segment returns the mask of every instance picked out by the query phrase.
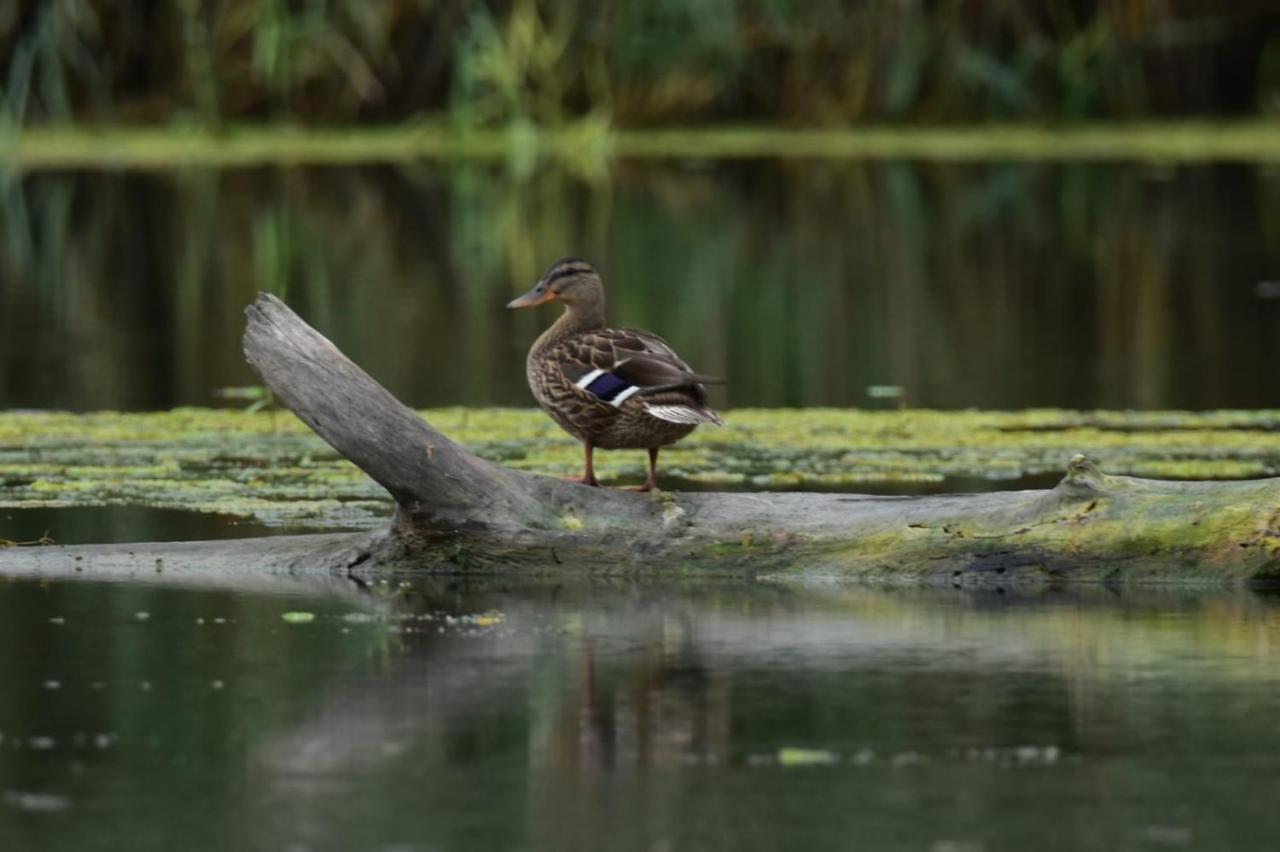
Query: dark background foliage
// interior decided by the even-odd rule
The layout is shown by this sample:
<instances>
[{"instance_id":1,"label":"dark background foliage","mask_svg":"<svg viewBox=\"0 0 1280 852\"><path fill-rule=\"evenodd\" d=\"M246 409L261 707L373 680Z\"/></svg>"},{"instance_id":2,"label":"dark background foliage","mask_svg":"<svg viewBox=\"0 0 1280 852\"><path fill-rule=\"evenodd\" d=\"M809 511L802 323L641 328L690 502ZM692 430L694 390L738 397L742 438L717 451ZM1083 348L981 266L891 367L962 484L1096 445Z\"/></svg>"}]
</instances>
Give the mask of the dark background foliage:
<instances>
[{"instance_id":1,"label":"dark background foliage","mask_svg":"<svg viewBox=\"0 0 1280 852\"><path fill-rule=\"evenodd\" d=\"M397 121L442 114L467 124L499 124L519 120L553 124L587 114L605 115L623 126L718 121L835 125L854 122L949 122L990 119L1084 120L1265 114L1280 109L1280 6L1269 0L1039 0L656 0L596 3L537 0L176 0L172 2L108 2L104 0L39 0L0 5L0 83L10 121L180 122L206 124L281 121L315 124Z\"/></svg>"}]
</instances>

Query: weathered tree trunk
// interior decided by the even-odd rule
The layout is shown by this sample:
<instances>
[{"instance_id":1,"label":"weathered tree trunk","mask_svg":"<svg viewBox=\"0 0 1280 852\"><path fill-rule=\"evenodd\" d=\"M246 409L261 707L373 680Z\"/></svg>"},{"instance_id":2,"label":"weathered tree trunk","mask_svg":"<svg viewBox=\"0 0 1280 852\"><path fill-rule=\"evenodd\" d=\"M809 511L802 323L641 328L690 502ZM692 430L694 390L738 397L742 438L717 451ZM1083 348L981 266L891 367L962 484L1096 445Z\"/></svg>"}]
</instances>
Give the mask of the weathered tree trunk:
<instances>
[{"instance_id":1,"label":"weathered tree trunk","mask_svg":"<svg viewBox=\"0 0 1280 852\"><path fill-rule=\"evenodd\" d=\"M398 505L392 529L375 534L297 541L296 553L283 543L265 546L256 566L261 571L365 571L389 567L452 571L496 570L602 572L690 571L758 576L766 574L992 583L1033 580L1111 581L1266 580L1280 576L1280 479L1233 482L1174 482L1107 476L1081 455L1072 460L1061 483L1051 490L911 497L783 493L634 493L596 488L510 470L475 457L399 402L273 295L261 295L249 309L244 341L246 357L277 397L331 445L387 489ZM88 552L111 571L145 571L115 550ZM75 547L43 557L46 566L75 556ZM183 558L180 545L167 547L175 561ZM0 553L0 571L12 562Z\"/></svg>"},{"instance_id":2,"label":"weathered tree trunk","mask_svg":"<svg viewBox=\"0 0 1280 852\"><path fill-rule=\"evenodd\" d=\"M1154 481L1106 476L1081 456L1071 461L1065 479L1053 490L922 497L893 497L783 493L661 493L649 495L594 488L506 469L469 454L399 402L275 297L263 295L249 308L244 350L250 362L279 398L331 445L385 487L399 505L393 531L361 554L377 561L456 569L574 566L583 570L693 570L751 574L787 572L848 577L923 578L1023 577L1089 579L1262 578L1280 570L1280 480L1215 483Z\"/></svg>"}]
</instances>

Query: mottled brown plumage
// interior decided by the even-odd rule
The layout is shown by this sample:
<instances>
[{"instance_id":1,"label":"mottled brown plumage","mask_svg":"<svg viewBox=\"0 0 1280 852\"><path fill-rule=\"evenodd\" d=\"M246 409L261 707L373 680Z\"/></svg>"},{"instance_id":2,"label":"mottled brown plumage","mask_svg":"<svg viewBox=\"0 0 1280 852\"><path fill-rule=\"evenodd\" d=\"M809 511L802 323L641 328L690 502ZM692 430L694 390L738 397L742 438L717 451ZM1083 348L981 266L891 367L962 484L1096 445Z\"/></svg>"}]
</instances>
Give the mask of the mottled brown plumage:
<instances>
[{"instance_id":1,"label":"mottled brown plumage","mask_svg":"<svg viewBox=\"0 0 1280 852\"><path fill-rule=\"evenodd\" d=\"M584 442L586 467L582 482L598 486L592 467L592 449L648 449L650 458L649 475L641 491L655 487L657 450L684 437L701 423L722 424L720 417L708 407L704 383L718 381L695 373L660 337L643 330L606 328L603 285L597 272L585 260L565 259L553 264L530 292L508 304L510 308L529 307L555 300L565 303L565 313L536 340L527 358L527 377L536 400L561 427Z\"/></svg>"}]
</instances>

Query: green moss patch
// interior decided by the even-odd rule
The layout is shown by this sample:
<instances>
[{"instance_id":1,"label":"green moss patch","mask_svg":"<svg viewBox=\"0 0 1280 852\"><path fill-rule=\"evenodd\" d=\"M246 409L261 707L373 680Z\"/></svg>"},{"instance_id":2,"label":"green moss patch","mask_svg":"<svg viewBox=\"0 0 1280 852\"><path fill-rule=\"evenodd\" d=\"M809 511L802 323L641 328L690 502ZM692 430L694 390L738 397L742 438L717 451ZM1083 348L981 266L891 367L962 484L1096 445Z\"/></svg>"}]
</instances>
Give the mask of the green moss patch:
<instances>
[{"instance_id":1,"label":"green moss patch","mask_svg":"<svg viewBox=\"0 0 1280 852\"><path fill-rule=\"evenodd\" d=\"M1020 483L1029 477L1058 475L1075 452L1088 453L1108 472L1159 478L1247 478L1280 475L1280 411L1156 412L1077 412L1054 410L1003 412L800 410L741 410L729 411L724 429L703 429L661 455L661 474L669 485L728 489L947 490ZM382 521L391 510L387 494L286 412L179 409L161 413L127 414L0 413L0 507L141 505L233 514L269 523L327 527L368 526ZM423 412L432 425L484 457L521 470L553 475L576 474L582 458L578 444L535 410L450 408ZM644 452L598 452L598 473L610 484L643 480Z\"/></svg>"}]
</instances>

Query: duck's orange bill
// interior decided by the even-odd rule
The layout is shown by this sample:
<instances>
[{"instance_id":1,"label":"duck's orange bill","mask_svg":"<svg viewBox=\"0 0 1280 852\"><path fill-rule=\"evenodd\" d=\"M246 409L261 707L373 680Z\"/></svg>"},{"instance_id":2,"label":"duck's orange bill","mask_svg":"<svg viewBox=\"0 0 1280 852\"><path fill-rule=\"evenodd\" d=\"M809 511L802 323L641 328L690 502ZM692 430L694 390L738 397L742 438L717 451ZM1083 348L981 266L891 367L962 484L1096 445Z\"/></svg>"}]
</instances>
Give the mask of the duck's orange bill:
<instances>
[{"instance_id":1,"label":"duck's orange bill","mask_svg":"<svg viewBox=\"0 0 1280 852\"><path fill-rule=\"evenodd\" d=\"M549 288L540 293L535 289L513 300L506 305L508 309L526 308L543 304L556 298L554 293Z\"/></svg>"}]
</instances>

